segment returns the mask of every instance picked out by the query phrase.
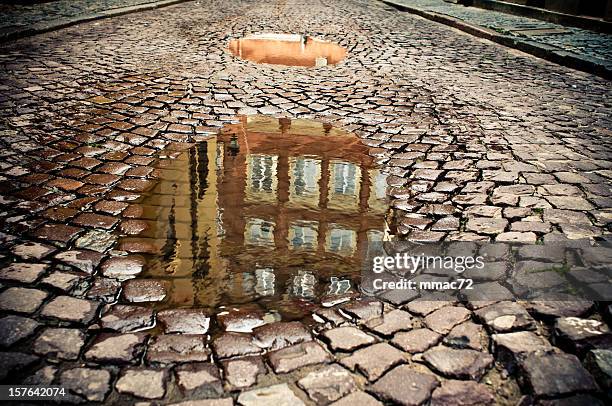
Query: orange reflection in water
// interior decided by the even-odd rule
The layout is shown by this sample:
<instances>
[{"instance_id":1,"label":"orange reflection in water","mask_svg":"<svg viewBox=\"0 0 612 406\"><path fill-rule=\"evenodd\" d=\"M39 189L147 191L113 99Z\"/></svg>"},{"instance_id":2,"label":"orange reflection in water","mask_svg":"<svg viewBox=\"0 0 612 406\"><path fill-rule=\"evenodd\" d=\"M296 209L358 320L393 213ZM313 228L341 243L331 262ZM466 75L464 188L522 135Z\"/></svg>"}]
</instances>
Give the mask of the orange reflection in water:
<instances>
[{"instance_id":1,"label":"orange reflection in water","mask_svg":"<svg viewBox=\"0 0 612 406\"><path fill-rule=\"evenodd\" d=\"M238 123L225 126L216 138L200 143L170 159L161 160L157 165L158 184L139 203L142 214L138 217L147 227L136 235L123 236L118 250L137 245L152 248L141 252L147 260L147 270L142 277L164 281L168 287L168 295L160 307L203 307L211 309L248 305L279 313L286 319L305 317L303 306L309 306L325 295L340 296L355 289L368 244L384 239L386 228L386 174L376 166L365 145L353 134L330 125L307 120L256 116L238 116Z\"/></svg>"},{"instance_id":2,"label":"orange reflection in water","mask_svg":"<svg viewBox=\"0 0 612 406\"><path fill-rule=\"evenodd\" d=\"M334 43L300 35L280 34L261 34L230 41L229 49L235 56L258 63L262 63L291 66L319 67L338 63L346 57L347 51L342 47Z\"/></svg>"}]
</instances>

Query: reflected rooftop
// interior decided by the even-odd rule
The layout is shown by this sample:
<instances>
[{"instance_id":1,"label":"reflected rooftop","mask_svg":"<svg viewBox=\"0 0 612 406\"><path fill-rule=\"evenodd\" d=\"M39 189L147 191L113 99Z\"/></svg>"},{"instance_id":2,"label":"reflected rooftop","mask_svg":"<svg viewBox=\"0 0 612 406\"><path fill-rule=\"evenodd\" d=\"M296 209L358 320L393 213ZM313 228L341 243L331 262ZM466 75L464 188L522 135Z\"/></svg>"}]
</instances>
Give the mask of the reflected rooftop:
<instances>
[{"instance_id":1,"label":"reflected rooftop","mask_svg":"<svg viewBox=\"0 0 612 406\"><path fill-rule=\"evenodd\" d=\"M334 43L306 36L293 34L258 34L247 36L243 38L230 41L229 49L232 54L240 58L258 63L292 66L319 67L336 64L345 58L347 53L346 49Z\"/></svg>"}]
</instances>

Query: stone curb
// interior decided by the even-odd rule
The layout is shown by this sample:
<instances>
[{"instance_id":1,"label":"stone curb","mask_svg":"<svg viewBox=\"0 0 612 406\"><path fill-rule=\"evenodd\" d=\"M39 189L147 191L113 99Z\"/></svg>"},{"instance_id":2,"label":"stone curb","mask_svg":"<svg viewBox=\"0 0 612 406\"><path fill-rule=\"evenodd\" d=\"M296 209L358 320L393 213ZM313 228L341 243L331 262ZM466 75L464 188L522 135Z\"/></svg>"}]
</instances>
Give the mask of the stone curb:
<instances>
[{"instance_id":1,"label":"stone curb","mask_svg":"<svg viewBox=\"0 0 612 406\"><path fill-rule=\"evenodd\" d=\"M430 20L450 26L475 36L489 40L508 47L517 49L535 56L564 66L600 76L607 79L612 79L612 71L596 59L585 56L527 39L523 39L499 33L493 30L480 26L470 24L460 19L439 13L425 10L415 7L397 3L392 0L379 0L382 2L401 11L406 11Z\"/></svg>"},{"instance_id":2,"label":"stone curb","mask_svg":"<svg viewBox=\"0 0 612 406\"><path fill-rule=\"evenodd\" d=\"M51 22L35 24L21 30L0 34L0 43L27 37L57 30L82 23L89 22L106 18L165 7L193 0L164 0L160 1L137 5L117 8L112 9L93 14L86 14L71 18L59 19Z\"/></svg>"},{"instance_id":3,"label":"stone curb","mask_svg":"<svg viewBox=\"0 0 612 406\"><path fill-rule=\"evenodd\" d=\"M473 6L489 10L503 12L509 14L531 18L549 22L561 25L568 25L587 30L596 31L604 33L612 33L612 22L584 16L579 16L567 14L545 9L507 2L502 0L474 0Z\"/></svg>"}]
</instances>

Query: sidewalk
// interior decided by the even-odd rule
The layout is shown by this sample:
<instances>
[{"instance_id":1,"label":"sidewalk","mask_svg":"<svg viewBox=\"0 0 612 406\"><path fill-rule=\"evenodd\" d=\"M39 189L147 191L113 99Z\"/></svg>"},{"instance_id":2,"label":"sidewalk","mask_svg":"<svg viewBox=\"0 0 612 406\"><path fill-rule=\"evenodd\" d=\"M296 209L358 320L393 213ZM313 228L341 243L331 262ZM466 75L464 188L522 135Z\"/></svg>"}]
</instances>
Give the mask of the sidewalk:
<instances>
[{"instance_id":1,"label":"sidewalk","mask_svg":"<svg viewBox=\"0 0 612 406\"><path fill-rule=\"evenodd\" d=\"M31 4L0 4L0 42L62 28L82 22L123 14L171 5L185 1L186 0L163 0L159 1L147 0L60 0L45 3Z\"/></svg>"},{"instance_id":2,"label":"sidewalk","mask_svg":"<svg viewBox=\"0 0 612 406\"><path fill-rule=\"evenodd\" d=\"M607 77L612 77L612 35L566 26L529 18L445 2L441 0L381 0L386 4L459 29L532 54L539 57L577 69Z\"/></svg>"}]
</instances>

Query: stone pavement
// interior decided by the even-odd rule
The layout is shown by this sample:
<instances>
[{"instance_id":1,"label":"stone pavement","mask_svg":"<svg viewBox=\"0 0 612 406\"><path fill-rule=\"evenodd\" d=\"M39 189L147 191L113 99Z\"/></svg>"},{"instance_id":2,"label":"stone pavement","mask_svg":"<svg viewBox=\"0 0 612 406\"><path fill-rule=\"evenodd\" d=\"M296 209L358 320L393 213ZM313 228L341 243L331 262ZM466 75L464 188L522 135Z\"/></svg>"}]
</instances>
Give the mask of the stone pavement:
<instances>
[{"instance_id":1,"label":"stone pavement","mask_svg":"<svg viewBox=\"0 0 612 406\"><path fill-rule=\"evenodd\" d=\"M34 3L30 4L0 4L0 40L7 38L14 38L52 29L55 29L81 21L94 19L105 16L128 12L142 7L160 5L166 3L177 3L170 1L137 0L57 0L55 1Z\"/></svg>"},{"instance_id":2,"label":"stone pavement","mask_svg":"<svg viewBox=\"0 0 612 406\"><path fill-rule=\"evenodd\" d=\"M609 307L591 303L480 303L460 301L377 301L358 298L317 311L316 323L284 320L241 333L224 331L216 309L169 309L158 312L145 304L129 303L121 293L125 278L143 271L137 255L114 249L132 219L142 216L141 195L155 186L154 162L162 156L173 158L192 143L209 138L239 113L315 118L357 133L389 172L392 213L402 238L421 241L460 240L544 242L609 236L612 215L610 82L526 55L369 1L225 1L195 2L88 23L0 46L0 219L1 225L0 360L4 382L30 384L59 384L71 389L67 402L84 403L218 405L321 404L349 405L420 404L448 405L461 399L466 404L603 404L610 384ZM335 41L349 49L348 58L337 65L316 69L258 65L234 58L226 49L229 40L254 32L298 32Z\"/></svg>"},{"instance_id":3,"label":"stone pavement","mask_svg":"<svg viewBox=\"0 0 612 406\"><path fill-rule=\"evenodd\" d=\"M392 0L388 2L416 8L421 10L438 13L456 18L474 26L483 27L514 38L528 41L541 47L574 54L586 60L590 60L597 64L602 65L612 72L612 35L583 29L556 24L531 18L519 16L473 7L466 7L459 4L449 3L439 0Z\"/></svg>"}]
</instances>

